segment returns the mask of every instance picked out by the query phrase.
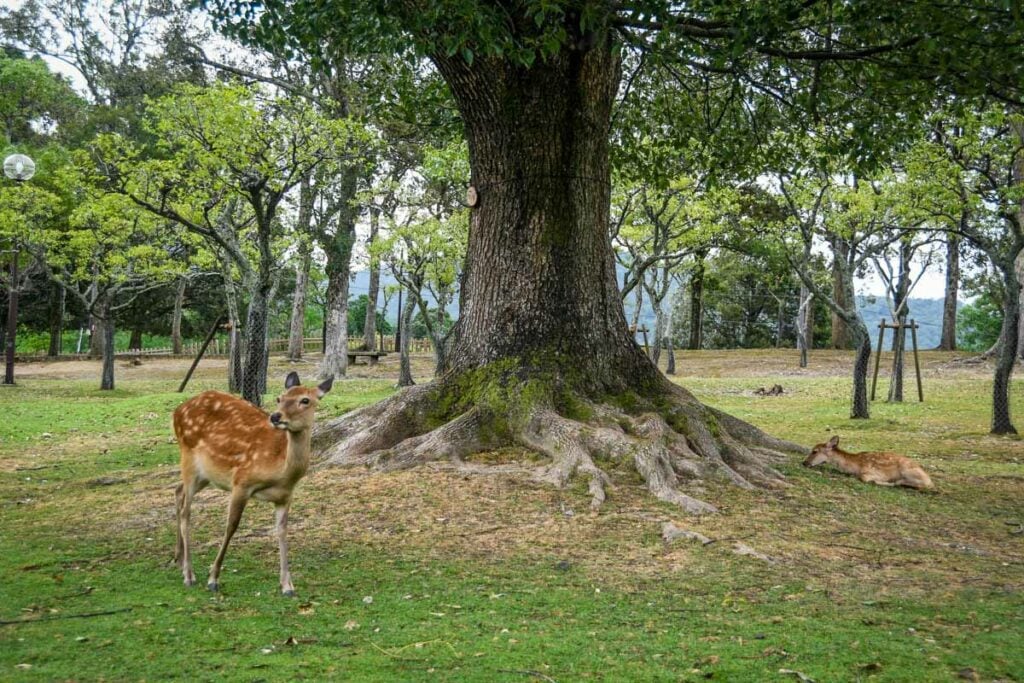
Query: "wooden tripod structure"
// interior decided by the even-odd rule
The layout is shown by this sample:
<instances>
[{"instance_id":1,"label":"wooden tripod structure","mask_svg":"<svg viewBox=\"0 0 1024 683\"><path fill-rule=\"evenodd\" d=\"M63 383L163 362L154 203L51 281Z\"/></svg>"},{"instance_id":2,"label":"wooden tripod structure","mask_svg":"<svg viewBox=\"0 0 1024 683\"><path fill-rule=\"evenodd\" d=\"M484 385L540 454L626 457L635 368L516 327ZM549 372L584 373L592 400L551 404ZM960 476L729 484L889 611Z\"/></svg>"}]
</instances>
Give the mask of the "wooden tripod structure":
<instances>
[{"instance_id":1,"label":"wooden tripod structure","mask_svg":"<svg viewBox=\"0 0 1024 683\"><path fill-rule=\"evenodd\" d=\"M886 329L893 329L897 342L896 356L894 360L894 371L903 351L904 338L902 331L908 328L911 332L912 346L919 401L924 402L923 390L918 350L917 333L918 325L913 318L906 322L889 323L883 318L879 324L879 337L875 360L871 391L871 401L875 400L878 375Z\"/></svg>"}]
</instances>

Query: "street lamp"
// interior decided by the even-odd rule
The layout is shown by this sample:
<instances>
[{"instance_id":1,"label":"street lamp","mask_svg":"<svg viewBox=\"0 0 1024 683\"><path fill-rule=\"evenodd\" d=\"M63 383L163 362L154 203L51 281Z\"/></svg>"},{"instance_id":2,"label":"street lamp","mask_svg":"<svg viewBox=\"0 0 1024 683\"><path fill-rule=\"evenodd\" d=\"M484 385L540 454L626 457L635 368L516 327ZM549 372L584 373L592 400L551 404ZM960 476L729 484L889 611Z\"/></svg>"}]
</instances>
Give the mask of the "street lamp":
<instances>
[{"instance_id":1,"label":"street lamp","mask_svg":"<svg viewBox=\"0 0 1024 683\"><path fill-rule=\"evenodd\" d=\"M3 385L14 385L15 348L18 304L18 246L16 240L12 237L13 242L10 269L9 307L8 312L6 342L6 364ZM35 162L29 157L22 154L12 154L4 159L3 168L5 176L19 184L32 178L35 173Z\"/></svg>"}]
</instances>

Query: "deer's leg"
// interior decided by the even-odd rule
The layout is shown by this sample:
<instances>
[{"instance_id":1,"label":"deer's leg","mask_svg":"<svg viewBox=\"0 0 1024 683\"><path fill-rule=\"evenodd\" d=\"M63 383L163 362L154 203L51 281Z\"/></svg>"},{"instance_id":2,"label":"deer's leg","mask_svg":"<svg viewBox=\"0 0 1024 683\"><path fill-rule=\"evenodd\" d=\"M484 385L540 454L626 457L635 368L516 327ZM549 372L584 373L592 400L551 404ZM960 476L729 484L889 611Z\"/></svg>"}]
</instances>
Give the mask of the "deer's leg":
<instances>
[{"instance_id":1,"label":"deer's leg","mask_svg":"<svg viewBox=\"0 0 1024 683\"><path fill-rule=\"evenodd\" d=\"M192 500L196 490L195 485L183 483L180 488L181 492L181 498L178 513L178 537L180 545L180 564L186 586L191 586L195 584L195 577L192 567L190 547L190 517Z\"/></svg>"},{"instance_id":2,"label":"deer's leg","mask_svg":"<svg viewBox=\"0 0 1024 683\"><path fill-rule=\"evenodd\" d=\"M247 495L243 490L236 488L232 492L228 510L228 519L224 537L221 547L211 568L207 586L210 591L217 591L219 587L219 576L228 545L237 528L248 499Z\"/></svg>"},{"instance_id":3,"label":"deer's leg","mask_svg":"<svg viewBox=\"0 0 1024 683\"><path fill-rule=\"evenodd\" d=\"M287 522L290 502L291 501L275 506L275 526L279 544L280 558L280 581L282 594L287 597L291 597L295 595L294 587L291 578L288 561Z\"/></svg>"},{"instance_id":4,"label":"deer's leg","mask_svg":"<svg viewBox=\"0 0 1024 683\"><path fill-rule=\"evenodd\" d=\"M182 507L184 495L184 483L179 483L175 490L176 508L176 544L174 558L174 562L181 568L183 559L183 538L181 528L181 521Z\"/></svg>"}]
</instances>

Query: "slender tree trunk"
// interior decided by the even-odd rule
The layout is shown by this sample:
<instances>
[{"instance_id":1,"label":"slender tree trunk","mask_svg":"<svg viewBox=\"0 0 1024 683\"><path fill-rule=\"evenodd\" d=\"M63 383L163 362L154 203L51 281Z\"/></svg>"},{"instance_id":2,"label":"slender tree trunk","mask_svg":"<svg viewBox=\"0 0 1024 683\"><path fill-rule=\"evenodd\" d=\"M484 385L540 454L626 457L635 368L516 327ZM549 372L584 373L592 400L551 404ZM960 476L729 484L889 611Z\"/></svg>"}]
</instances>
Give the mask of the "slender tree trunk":
<instances>
[{"instance_id":1,"label":"slender tree trunk","mask_svg":"<svg viewBox=\"0 0 1024 683\"><path fill-rule=\"evenodd\" d=\"M665 313L663 309L663 302L652 297L651 300L655 315L655 319L654 342L650 349L649 353L652 363L658 366L660 360L661 350L666 332Z\"/></svg>"},{"instance_id":2,"label":"slender tree trunk","mask_svg":"<svg viewBox=\"0 0 1024 683\"><path fill-rule=\"evenodd\" d=\"M273 287L270 281L262 277L250 288L250 297L245 329L245 350L242 370L241 397L256 406L261 406L263 389L266 385L267 361L267 335L269 296Z\"/></svg>"},{"instance_id":3,"label":"slender tree trunk","mask_svg":"<svg viewBox=\"0 0 1024 683\"><path fill-rule=\"evenodd\" d=\"M102 345L102 366L100 390L113 390L115 386L114 370L115 358L115 347L114 338L115 328L111 308L112 301L104 295L98 303L95 319L104 323L102 327L103 340Z\"/></svg>"},{"instance_id":4,"label":"slender tree trunk","mask_svg":"<svg viewBox=\"0 0 1024 683\"><path fill-rule=\"evenodd\" d=\"M105 342L107 338L106 329L109 323L105 320L96 316L91 316L91 322L92 332L90 337L89 358L104 358L105 348Z\"/></svg>"},{"instance_id":5,"label":"slender tree trunk","mask_svg":"<svg viewBox=\"0 0 1024 683\"><path fill-rule=\"evenodd\" d=\"M956 326L958 291L960 276L960 238L953 235L947 235L946 240L945 292L944 297L942 327L941 336L938 350L949 351L956 350ZM967 221L967 211L963 209L961 221Z\"/></svg>"},{"instance_id":6,"label":"slender tree trunk","mask_svg":"<svg viewBox=\"0 0 1024 683\"><path fill-rule=\"evenodd\" d=\"M409 292L400 313L400 327L401 331L400 346L400 365L398 386L403 387L413 386L414 382L411 371L410 352L409 348L410 336L409 332L417 298L413 293Z\"/></svg>"},{"instance_id":7,"label":"slender tree trunk","mask_svg":"<svg viewBox=\"0 0 1024 683\"><path fill-rule=\"evenodd\" d=\"M347 371L348 357L348 318L349 274L347 266L343 271L330 269L329 260L328 281L326 296L326 347L320 369L320 377L324 379L331 377L343 377Z\"/></svg>"},{"instance_id":8,"label":"slender tree trunk","mask_svg":"<svg viewBox=\"0 0 1024 683\"><path fill-rule=\"evenodd\" d=\"M231 273L231 268L226 261L222 261L222 276L224 287L225 303L228 315L227 324L228 338L227 342L228 368L228 390L233 393L240 393L242 384L242 357L244 342L242 334L240 310L237 288Z\"/></svg>"},{"instance_id":9,"label":"slender tree trunk","mask_svg":"<svg viewBox=\"0 0 1024 683\"><path fill-rule=\"evenodd\" d=\"M801 283L799 305L797 319L797 345L800 355L799 367L804 368L808 367L808 355L812 344L811 335L811 319L813 301L810 289L803 283Z\"/></svg>"},{"instance_id":10,"label":"slender tree trunk","mask_svg":"<svg viewBox=\"0 0 1024 683\"><path fill-rule=\"evenodd\" d=\"M634 300L634 304L630 324L630 328L636 332L639 332L640 321L643 305L643 284L638 282L635 287Z\"/></svg>"},{"instance_id":11,"label":"slender tree trunk","mask_svg":"<svg viewBox=\"0 0 1024 683\"><path fill-rule=\"evenodd\" d=\"M51 304L50 315L50 336L48 352L48 357L56 357L62 354L62 341L63 327L66 304L66 292L63 287L58 284L54 283L52 287L50 303Z\"/></svg>"},{"instance_id":12,"label":"slender tree trunk","mask_svg":"<svg viewBox=\"0 0 1024 683\"><path fill-rule=\"evenodd\" d=\"M696 260L690 282L690 325L689 346L690 350L698 350L702 347L703 339L703 298L706 252L700 251L695 256Z\"/></svg>"},{"instance_id":13,"label":"slender tree trunk","mask_svg":"<svg viewBox=\"0 0 1024 683\"><path fill-rule=\"evenodd\" d=\"M288 348L288 360L295 361L301 359L304 350L303 345L305 330L306 302L308 285L312 259L312 252L311 247L304 239L300 244L299 266L296 273L295 289L293 295Z\"/></svg>"},{"instance_id":14,"label":"slender tree trunk","mask_svg":"<svg viewBox=\"0 0 1024 683\"><path fill-rule=\"evenodd\" d=\"M369 277L363 346L367 351L375 351L377 347L377 302L379 290L380 274L380 264L371 258L369 269ZM368 251L377 238L379 230L380 209L373 205L370 210L370 233L367 240Z\"/></svg>"},{"instance_id":15,"label":"slender tree trunk","mask_svg":"<svg viewBox=\"0 0 1024 683\"><path fill-rule=\"evenodd\" d=\"M131 330L131 332L128 346L129 350L141 350L143 345L143 331L140 327L136 327Z\"/></svg>"},{"instance_id":16,"label":"slender tree trunk","mask_svg":"<svg viewBox=\"0 0 1024 683\"><path fill-rule=\"evenodd\" d=\"M352 201L356 194L357 175L354 170L348 169L343 174L339 189L337 226L334 235L321 234L320 243L326 257L326 273L328 280L326 299L326 345L319 373L321 379L344 376L347 372L348 356L348 313L349 281L351 273L351 258L356 236L355 228L356 214Z\"/></svg>"},{"instance_id":17,"label":"slender tree trunk","mask_svg":"<svg viewBox=\"0 0 1024 683\"><path fill-rule=\"evenodd\" d=\"M1019 342L1020 304L1020 282L1017 277L1015 264L1002 264L1004 282L1003 323L1001 333L1002 344L999 349L994 373L993 390L993 407L991 433L996 434L1017 434L1011 418L1010 391L1010 383L1017 357L1016 351Z\"/></svg>"},{"instance_id":18,"label":"slender tree trunk","mask_svg":"<svg viewBox=\"0 0 1024 683\"><path fill-rule=\"evenodd\" d=\"M887 402L894 403L904 402L904 362L905 356L904 352L906 333L904 326L907 320L906 315L901 315L895 322L899 326L895 331L894 337L893 364Z\"/></svg>"},{"instance_id":19,"label":"slender tree trunk","mask_svg":"<svg viewBox=\"0 0 1024 683\"><path fill-rule=\"evenodd\" d=\"M1018 360L1024 357L1024 311L1018 311L1017 351L1016 354ZM1020 252L1015 260L1014 265L1014 271L1016 280L1018 284L1024 282L1024 252ZM1019 306L1024 306L1024 300L1019 300Z\"/></svg>"},{"instance_id":20,"label":"slender tree trunk","mask_svg":"<svg viewBox=\"0 0 1024 683\"><path fill-rule=\"evenodd\" d=\"M833 284L833 297L840 308L849 309L853 306L853 302L847 301L846 296L852 296L852 292L847 290L843 280L846 261L849 255L849 244L844 240L838 239L833 242L833 266L832 270ZM859 348L854 344L847 324L840 315L832 311L831 349L842 349Z\"/></svg>"},{"instance_id":21,"label":"slender tree trunk","mask_svg":"<svg viewBox=\"0 0 1024 683\"><path fill-rule=\"evenodd\" d=\"M855 357L853 372L853 392L851 406L851 419L868 419L870 415L867 375L870 364L871 350L870 336L867 327L857 313L857 323L846 329L852 329L857 351Z\"/></svg>"},{"instance_id":22,"label":"slender tree trunk","mask_svg":"<svg viewBox=\"0 0 1024 683\"><path fill-rule=\"evenodd\" d=\"M181 331L181 324L182 320L185 296L187 287L187 278L183 277L178 279L172 317L171 335L172 351L175 355L181 355L183 352L183 343Z\"/></svg>"}]
</instances>

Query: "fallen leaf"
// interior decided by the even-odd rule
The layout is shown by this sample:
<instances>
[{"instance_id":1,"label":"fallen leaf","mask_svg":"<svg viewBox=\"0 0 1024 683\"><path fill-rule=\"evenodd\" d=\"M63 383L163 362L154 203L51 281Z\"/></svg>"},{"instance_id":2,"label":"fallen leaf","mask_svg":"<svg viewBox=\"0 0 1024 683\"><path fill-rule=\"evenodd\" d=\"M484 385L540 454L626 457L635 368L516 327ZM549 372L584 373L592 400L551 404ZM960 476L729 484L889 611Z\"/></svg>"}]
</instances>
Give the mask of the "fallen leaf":
<instances>
[{"instance_id":1,"label":"fallen leaf","mask_svg":"<svg viewBox=\"0 0 1024 683\"><path fill-rule=\"evenodd\" d=\"M784 675L791 675L796 677L803 683L815 683L814 680L805 674L799 671L787 669L779 669L778 673Z\"/></svg>"}]
</instances>

